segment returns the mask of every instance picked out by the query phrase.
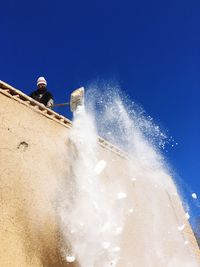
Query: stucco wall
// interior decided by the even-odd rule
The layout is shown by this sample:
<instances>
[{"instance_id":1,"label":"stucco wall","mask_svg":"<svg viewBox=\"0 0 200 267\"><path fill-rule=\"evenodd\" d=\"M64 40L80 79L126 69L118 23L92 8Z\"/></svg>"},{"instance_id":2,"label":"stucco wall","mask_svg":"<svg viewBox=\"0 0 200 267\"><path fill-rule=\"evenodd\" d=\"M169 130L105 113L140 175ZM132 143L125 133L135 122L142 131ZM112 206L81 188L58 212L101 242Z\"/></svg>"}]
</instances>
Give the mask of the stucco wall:
<instances>
[{"instance_id":1,"label":"stucco wall","mask_svg":"<svg viewBox=\"0 0 200 267\"><path fill-rule=\"evenodd\" d=\"M15 94L14 89L6 91L7 84L0 83L2 89L0 93L0 201L0 266L6 267L10 266L15 267L32 266L36 267L43 266L53 267L66 266L78 266L78 264L66 263L62 257L60 247L62 240L62 234L59 229L59 225L56 207L56 202L59 198L60 188L70 186L69 141L70 122L56 114L47 110L41 106L36 104L19 92ZM146 176L144 169L140 180L134 183L126 178L130 165L125 155L121 155L119 151L100 139L99 152L99 157L104 159L108 163L104 173L103 179L108 186L114 185L113 177L124 185L128 193L128 204L133 204L137 212L137 218L134 213L127 216L125 223L126 227L121 240L121 259L118 266L123 267L133 266L138 267L147 266L148 259L154 262L154 267L164 266L157 247L153 247L155 236L158 236L157 241L164 250L167 258L172 258L175 264L169 265L177 267L175 259L198 260L199 252L195 239L186 218L178 196L174 193L176 190L170 177L164 177L168 182L167 188L162 188L158 191L154 184L146 183ZM152 189L157 193L156 211L151 209ZM183 231L178 231L177 227L183 222L187 225ZM112 170L112 177L109 176L109 169ZM159 215L160 217L156 220L152 219ZM190 242L185 245L186 239Z\"/></svg>"}]
</instances>

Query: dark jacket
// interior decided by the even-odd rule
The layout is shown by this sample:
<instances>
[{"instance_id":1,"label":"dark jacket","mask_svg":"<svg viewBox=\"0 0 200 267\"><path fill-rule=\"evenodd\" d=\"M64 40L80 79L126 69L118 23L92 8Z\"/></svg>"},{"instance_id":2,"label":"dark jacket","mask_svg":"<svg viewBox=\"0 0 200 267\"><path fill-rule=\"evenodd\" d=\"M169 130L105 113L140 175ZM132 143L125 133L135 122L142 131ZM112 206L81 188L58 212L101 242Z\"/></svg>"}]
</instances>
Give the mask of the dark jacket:
<instances>
[{"instance_id":1,"label":"dark jacket","mask_svg":"<svg viewBox=\"0 0 200 267\"><path fill-rule=\"evenodd\" d=\"M51 98L53 101L53 97L51 93L45 89L43 90L37 90L31 93L30 96L31 97L35 100L45 105L46 107L47 105L47 104Z\"/></svg>"}]
</instances>

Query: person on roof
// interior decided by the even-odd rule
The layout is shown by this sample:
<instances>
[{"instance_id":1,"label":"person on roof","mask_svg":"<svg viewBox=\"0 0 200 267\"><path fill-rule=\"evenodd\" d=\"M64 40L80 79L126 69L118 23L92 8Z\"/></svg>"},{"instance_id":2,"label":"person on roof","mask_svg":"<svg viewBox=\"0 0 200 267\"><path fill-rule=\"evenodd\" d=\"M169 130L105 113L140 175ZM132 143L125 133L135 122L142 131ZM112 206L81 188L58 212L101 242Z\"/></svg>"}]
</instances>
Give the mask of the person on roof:
<instances>
[{"instance_id":1,"label":"person on roof","mask_svg":"<svg viewBox=\"0 0 200 267\"><path fill-rule=\"evenodd\" d=\"M37 85L38 89L30 94L30 97L39 102L43 104L48 108L53 108L54 102L52 94L48 91L46 87L47 87L47 82L44 77L39 77L37 81Z\"/></svg>"}]
</instances>

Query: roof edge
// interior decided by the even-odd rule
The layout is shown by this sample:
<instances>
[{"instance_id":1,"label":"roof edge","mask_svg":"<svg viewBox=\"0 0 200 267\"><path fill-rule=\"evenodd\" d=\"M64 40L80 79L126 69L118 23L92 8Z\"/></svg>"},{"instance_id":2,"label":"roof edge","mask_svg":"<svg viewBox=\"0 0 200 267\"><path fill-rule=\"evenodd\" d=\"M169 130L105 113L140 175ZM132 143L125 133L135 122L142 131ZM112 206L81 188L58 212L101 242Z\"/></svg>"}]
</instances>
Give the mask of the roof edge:
<instances>
[{"instance_id":1,"label":"roof edge","mask_svg":"<svg viewBox=\"0 0 200 267\"><path fill-rule=\"evenodd\" d=\"M1 80L0 81L0 93L4 94L4 95L17 101L31 108L45 116L59 123L68 128L72 128L72 123L70 120L63 116L46 107L42 104L36 101L21 91ZM118 155L128 160L129 156L129 155L114 145L110 143L104 139L100 137L98 137L98 141L101 146L108 149Z\"/></svg>"}]
</instances>

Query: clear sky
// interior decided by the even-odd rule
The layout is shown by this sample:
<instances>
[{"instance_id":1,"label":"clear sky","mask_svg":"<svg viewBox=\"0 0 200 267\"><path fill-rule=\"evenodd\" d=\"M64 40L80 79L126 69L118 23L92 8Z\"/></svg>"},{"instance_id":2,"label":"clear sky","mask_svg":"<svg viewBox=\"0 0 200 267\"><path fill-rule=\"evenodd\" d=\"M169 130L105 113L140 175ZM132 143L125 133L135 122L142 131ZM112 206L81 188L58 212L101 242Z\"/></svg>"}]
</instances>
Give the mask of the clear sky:
<instances>
[{"instance_id":1,"label":"clear sky","mask_svg":"<svg viewBox=\"0 0 200 267\"><path fill-rule=\"evenodd\" d=\"M129 94L132 100L138 103L163 127L168 130L170 135L180 144L174 148L170 148L167 154L168 159L185 184L186 196L196 215L200 214L198 206L200 202L191 198L193 190L200 197L200 66L200 1L187 1L183 0L153 1L146 0L136 1L132 0L128 1L111 0L71 1L64 0L60 1L19 1L9 0L1 2L0 28L1 32L0 51L0 79L5 81L28 94L36 87L36 80L38 76L45 76L48 82L48 88L53 93L57 103L67 101L72 90L88 84L94 79L116 80L124 91Z\"/></svg>"}]
</instances>

